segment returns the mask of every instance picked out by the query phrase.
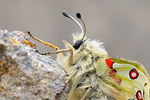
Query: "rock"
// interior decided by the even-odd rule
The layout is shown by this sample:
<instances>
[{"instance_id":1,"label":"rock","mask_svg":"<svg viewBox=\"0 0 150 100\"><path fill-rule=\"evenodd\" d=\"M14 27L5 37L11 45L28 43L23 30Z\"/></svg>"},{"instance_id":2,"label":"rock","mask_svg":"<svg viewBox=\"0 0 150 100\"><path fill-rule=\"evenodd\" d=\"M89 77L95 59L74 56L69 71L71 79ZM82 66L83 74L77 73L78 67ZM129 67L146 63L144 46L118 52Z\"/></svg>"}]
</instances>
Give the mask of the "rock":
<instances>
[{"instance_id":1,"label":"rock","mask_svg":"<svg viewBox=\"0 0 150 100\"><path fill-rule=\"evenodd\" d=\"M35 45L30 39L28 35L24 33L19 31L9 32L6 30L0 30L0 100L66 100L68 92L70 87L70 83L65 84L65 80L67 79L67 75L61 66L60 66L53 60L48 56L41 55L35 52L34 53L35 49L34 50Z\"/></svg>"}]
</instances>

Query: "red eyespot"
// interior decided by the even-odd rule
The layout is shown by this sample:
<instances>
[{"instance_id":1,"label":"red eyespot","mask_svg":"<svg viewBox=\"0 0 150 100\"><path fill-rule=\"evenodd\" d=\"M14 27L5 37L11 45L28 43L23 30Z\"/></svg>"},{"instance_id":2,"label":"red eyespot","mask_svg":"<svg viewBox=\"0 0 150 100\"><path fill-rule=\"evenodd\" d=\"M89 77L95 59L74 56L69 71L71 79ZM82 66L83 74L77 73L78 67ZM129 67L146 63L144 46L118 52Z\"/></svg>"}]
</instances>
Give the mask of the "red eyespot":
<instances>
[{"instance_id":1,"label":"red eyespot","mask_svg":"<svg viewBox=\"0 0 150 100\"><path fill-rule=\"evenodd\" d=\"M109 68L112 68L114 62L113 61L109 59L105 59L106 63Z\"/></svg>"},{"instance_id":2,"label":"red eyespot","mask_svg":"<svg viewBox=\"0 0 150 100\"><path fill-rule=\"evenodd\" d=\"M137 79L139 75L139 74L136 69L132 69L129 73L130 78L133 79Z\"/></svg>"},{"instance_id":3,"label":"red eyespot","mask_svg":"<svg viewBox=\"0 0 150 100\"><path fill-rule=\"evenodd\" d=\"M140 90L138 90L136 94L136 98L139 100L143 100L142 94Z\"/></svg>"}]
</instances>

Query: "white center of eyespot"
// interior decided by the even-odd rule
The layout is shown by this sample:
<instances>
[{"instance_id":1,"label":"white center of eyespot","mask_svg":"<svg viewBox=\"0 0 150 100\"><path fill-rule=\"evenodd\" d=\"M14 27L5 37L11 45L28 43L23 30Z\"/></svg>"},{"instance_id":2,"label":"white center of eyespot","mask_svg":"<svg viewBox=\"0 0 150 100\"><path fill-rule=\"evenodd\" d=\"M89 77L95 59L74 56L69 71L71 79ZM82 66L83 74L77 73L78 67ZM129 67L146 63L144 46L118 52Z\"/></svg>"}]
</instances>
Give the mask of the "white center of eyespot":
<instances>
[{"instance_id":1,"label":"white center of eyespot","mask_svg":"<svg viewBox=\"0 0 150 100\"><path fill-rule=\"evenodd\" d=\"M136 75L136 73L134 71L132 74L132 77L135 77Z\"/></svg>"},{"instance_id":2,"label":"white center of eyespot","mask_svg":"<svg viewBox=\"0 0 150 100\"><path fill-rule=\"evenodd\" d=\"M139 94L139 98L142 98L142 96L140 92Z\"/></svg>"},{"instance_id":3,"label":"white center of eyespot","mask_svg":"<svg viewBox=\"0 0 150 100\"><path fill-rule=\"evenodd\" d=\"M142 99L142 95L141 92L137 92L139 93L136 95L138 95L138 99Z\"/></svg>"}]
</instances>

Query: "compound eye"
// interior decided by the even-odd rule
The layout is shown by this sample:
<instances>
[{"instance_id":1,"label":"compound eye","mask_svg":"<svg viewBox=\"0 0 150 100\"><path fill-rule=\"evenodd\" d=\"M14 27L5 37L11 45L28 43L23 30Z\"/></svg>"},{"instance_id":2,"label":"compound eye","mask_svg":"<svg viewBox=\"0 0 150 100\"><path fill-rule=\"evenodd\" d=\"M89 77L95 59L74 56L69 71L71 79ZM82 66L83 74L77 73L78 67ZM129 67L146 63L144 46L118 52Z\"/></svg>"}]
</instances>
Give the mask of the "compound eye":
<instances>
[{"instance_id":1,"label":"compound eye","mask_svg":"<svg viewBox=\"0 0 150 100\"><path fill-rule=\"evenodd\" d=\"M78 40L78 42L77 40L73 46L76 50L80 47L83 42L82 40Z\"/></svg>"}]
</instances>

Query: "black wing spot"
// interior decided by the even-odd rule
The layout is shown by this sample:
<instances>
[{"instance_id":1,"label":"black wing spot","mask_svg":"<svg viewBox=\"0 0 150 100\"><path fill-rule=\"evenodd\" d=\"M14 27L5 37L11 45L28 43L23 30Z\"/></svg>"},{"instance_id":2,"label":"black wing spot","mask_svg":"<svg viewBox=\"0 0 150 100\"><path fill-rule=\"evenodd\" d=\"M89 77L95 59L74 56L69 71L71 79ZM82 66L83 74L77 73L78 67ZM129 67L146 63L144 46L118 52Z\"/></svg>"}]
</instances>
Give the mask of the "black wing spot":
<instances>
[{"instance_id":1,"label":"black wing spot","mask_svg":"<svg viewBox=\"0 0 150 100\"><path fill-rule=\"evenodd\" d=\"M145 83L144 85L146 88L147 83Z\"/></svg>"}]
</instances>

